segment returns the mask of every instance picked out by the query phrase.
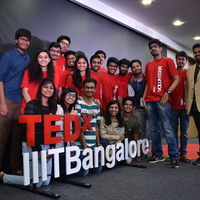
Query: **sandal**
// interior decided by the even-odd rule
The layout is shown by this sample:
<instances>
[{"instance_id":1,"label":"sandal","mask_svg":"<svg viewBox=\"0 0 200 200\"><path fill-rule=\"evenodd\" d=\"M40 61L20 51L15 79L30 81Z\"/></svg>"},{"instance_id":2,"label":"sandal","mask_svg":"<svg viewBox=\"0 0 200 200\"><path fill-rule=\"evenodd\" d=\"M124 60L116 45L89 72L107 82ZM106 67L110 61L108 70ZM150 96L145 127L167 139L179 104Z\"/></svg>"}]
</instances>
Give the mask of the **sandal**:
<instances>
[{"instance_id":1,"label":"sandal","mask_svg":"<svg viewBox=\"0 0 200 200\"><path fill-rule=\"evenodd\" d=\"M185 156L181 156L180 159L180 161L187 163L190 163L192 161Z\"/></svg>"}]
</instances>

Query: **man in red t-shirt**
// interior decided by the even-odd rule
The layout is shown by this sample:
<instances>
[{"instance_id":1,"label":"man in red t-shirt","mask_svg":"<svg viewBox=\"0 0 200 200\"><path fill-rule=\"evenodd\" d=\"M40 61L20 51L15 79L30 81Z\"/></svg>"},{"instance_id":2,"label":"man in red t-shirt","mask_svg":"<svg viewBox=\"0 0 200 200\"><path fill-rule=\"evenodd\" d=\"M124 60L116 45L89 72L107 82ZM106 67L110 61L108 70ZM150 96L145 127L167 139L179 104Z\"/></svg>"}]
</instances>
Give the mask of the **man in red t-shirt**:
<instances>
[{"instance_id":1,"label":"man in red t-shirt","mask_svg":"<svg viewBox=\"0 0 200 200\"><path fill-rule=\"evenodd\" d=\"M122 109L122 104L123 88L121 82L115 75L116 72L118 68L119 63L117 58L113 57L110 57L107 62L107 64L108 72L103 74L102 75L102 100L101 113L104 113L107 105L111 100L118 100L120 104L120 108Z\"/></svg>"},{"instance_id":2,"label":"man in red t-shirt","mask_svg":"<svg viewBox=\"0 0 200 200\"><path fill-rule=\"evenodd\" d=\"M121 82L122 83L123 91L123 98L128 96L128 85L131 75L132 77L132 72L130 72L128 73L129 68L130 64L130 61L125 58L120 60L119 61L119 73L115 75Z\"/></svg>"},{"instance_id":3,"label":"man in red t-shirt","mask_svg":"<svg viewBox=\"0 0 200 200\"><path fill-rule=\"evenodd\" d=\"M58 62L61 63L62 66L62 70L64 70L66 65L66 60L64 56L64 54L68 51L71 41L70 37L65 35L62 35L57 38L57 42L60 44L61 48L61 53L62 55L58 58Z\"/></svg>"},{"instance_id":4,"label":"man in red t-shirt","mask_svg":"<svg viewBox=\"0 0 200 200\"><path fill-rule=\"evenodd\" d=\"M101 77L98 73L98 72L101 67L101 58L97 55L93 55L90 59L90 67L91 65L90 72L90 77L95 79L97 81L96 90L96 91L93 96L94 98L95 99L101 100L100 101L101 103L102 97L102 91L101 87L102 89Z\"/></svg>"},{"instance_id":5,"label":"man in red t-shirt","mask_svg":"<svg viewBox=\"0 0 200 200\"><path fill-rule=\"evenodd\" d=\"M179 168L178 159L178 150L175 137L172 126L171 121L171 106L170 99L171 93L177 86L179 82L179 77L174 63L172 59L164 57L162 57L162 43L157 39L153 39L148 44L150 51L154 59L146 64L145 77L146 84L144 94L142 100L146 110L147 110L147 117L148 119L153 142L153 148L152 150L153 154L152 158L147 161L150 163L154 163L166 161L163 155L162 146L162 140L161 127L166 139L168 146L168 153L170 157L171 162L169 166L171 168Z\"/></svg>"},{"instance_id":6,"label":"man in red t-shirt","mask_svg":"<svg viewBox=\"0 0 200 200\"><path fill-rule=\"evenodd\" d=\"M106 60L106 54L103 50L99 50L95 52L95 55L98 55L101 59L101 65L99 70L98 71L99 75L101 73L107 73L108 71L109 70L104 67L103 66Z\"/></svg>"},{"instance_id":7,"label":"man in red t-shirt","mask_svg":"<svg viewBox=\"0 0 200 200\"><path fill-rule=\"evenodd\" d=\"M177 145L178 148L178 125L180 124L180 146L179 150L180 154L180 160L184 162L188 163L192 162L186 156L187 151L186 151L188 140L188 133L189 119L190 119L186 112L186 84L186 71L187 71L184 67L186 63L188 58L187 54L183 51L176 53L176 59L177 69L180 81L178 85L174 90L172 93L171 98L171 109L172 107L171 113L172 123L176 139ZM180 123L179 122L178 120L180 120Z\"/></svg>"}]
</instances>

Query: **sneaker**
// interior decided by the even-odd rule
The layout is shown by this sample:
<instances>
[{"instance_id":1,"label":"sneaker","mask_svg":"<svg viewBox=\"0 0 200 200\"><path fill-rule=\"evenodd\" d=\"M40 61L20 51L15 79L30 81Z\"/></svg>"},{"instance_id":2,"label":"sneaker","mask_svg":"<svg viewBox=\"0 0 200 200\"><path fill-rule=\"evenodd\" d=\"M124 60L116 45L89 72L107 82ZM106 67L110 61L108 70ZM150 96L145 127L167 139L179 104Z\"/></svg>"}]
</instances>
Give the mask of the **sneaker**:
<instances>
[{"instance_id":1,"label":"sneaker","mask_svg":"<svg viewBox=\"0 0 200 200\"><path fill-rule=\"evenodd\" d=\"M200 156L198 159L191 163L194 165L200 165Z\"/></svg>"},{"instance_id":2,"label":"sneaker","mask_svg":"<svg viewBox=\"0 0 200 200\"><path fill-rule=\"evenodd\" d=\"M177 160L172 160L169 166L171 168L179 168L179 164Z\"/></svg>"},{"instance_id":3,"label":"sneaker","mask_svg":"<svg viewBox=\"0 0 200 200\"><path fill-rule=\"evenodd\" d=\"M160 157L156 156L154 156L146 162L151 163L164 162L165 161L165 157L163 156L158 156Z\"/></svg>"}]
</instances>

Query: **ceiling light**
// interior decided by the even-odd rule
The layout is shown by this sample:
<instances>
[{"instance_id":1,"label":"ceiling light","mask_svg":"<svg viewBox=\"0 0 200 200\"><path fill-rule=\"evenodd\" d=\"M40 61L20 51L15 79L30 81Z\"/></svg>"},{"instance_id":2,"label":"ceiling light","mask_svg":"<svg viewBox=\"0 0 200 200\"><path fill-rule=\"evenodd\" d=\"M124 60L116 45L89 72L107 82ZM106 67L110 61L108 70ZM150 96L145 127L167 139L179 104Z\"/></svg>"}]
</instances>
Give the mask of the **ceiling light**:
<instances>
[{"instance_id":1,"label":"ceiling light","mask_svg":"<svg viewBox=\"0 0 200 200\"><path fill-rule=\"evenodd\" d=\"M142 3L144 5L149 5L155 1L152 0L143 0L139 2Z\"/></svg>"},{"instance_id":2,"label":"ceiling light","mask_svg":"<svg viewBox=\"0 0 200 200\"><path fill-rule=\"evenodd\" d=\"M186 22L182 22L179 20L175 20L177 21L173 22L173 25L178 26L180 26Z\"/></svg>"},{"instance_id":3,"label":"ceiling light","mask_svg":"<svg viewBox=\"0 0 200 200\"><path fill-rule=\"evenodd\" d=\"M200 40L200 36L196 36L195 38L194 36L194 40Z\"/></svg>"}]
</instances>

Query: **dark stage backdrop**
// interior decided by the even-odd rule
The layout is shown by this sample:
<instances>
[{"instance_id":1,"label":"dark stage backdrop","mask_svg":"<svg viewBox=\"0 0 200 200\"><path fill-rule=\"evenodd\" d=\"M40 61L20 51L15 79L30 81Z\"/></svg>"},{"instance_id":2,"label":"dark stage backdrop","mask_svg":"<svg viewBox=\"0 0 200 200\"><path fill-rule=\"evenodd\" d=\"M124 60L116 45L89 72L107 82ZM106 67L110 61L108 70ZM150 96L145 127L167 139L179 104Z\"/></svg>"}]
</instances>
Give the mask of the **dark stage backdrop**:
<instances>
[{"instance_id":1,"label":"dark stage backdrop","mask_svg":"<svg viewBox=\"0 0 200 200\"><path fill-rule=\"evenodd\" d=\"M76 51L83 51L89 59L93 55L95 51L100 49L105 51L107 53L107 57L113 56L119 59L126 58L131 60L137 58L141 60L144 66L148 61L152 59L147 46L149 39L139 34L116 23L72 3L64 0L0 0L0 17L1 21L0 26L0 54L11 49L15 46L14 39L14 34L17 29L22 28L26 28L30 30L33 36L28 52L31 57L39 50L43 48L47 49L50 42L56 41L57 37L61 35L66 35L70 36L72 42L69 49ZM166 49L164 46L163 51L163 55L166 56Z\"/></svg>"}]
</instances>

